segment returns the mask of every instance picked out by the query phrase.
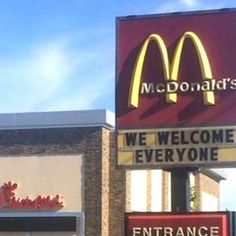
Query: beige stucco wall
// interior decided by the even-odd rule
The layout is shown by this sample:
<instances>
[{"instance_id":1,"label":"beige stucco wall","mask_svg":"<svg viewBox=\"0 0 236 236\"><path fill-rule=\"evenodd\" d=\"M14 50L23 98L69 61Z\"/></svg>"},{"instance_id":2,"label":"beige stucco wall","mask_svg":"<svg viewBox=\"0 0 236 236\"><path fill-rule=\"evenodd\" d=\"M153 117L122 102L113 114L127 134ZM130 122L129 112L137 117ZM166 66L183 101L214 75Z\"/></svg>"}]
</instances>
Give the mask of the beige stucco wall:
<instances>
[{"instance_id":1,"label":"beige stucco wall","mask_svg":"<svg viewBox=\"0 0 236 236\"><path fill-rule=\"evenodd\" d=\"M33 199L40 195L45 196L49 195L54 198L58 194L63 197L62 199L64 207L60 209L60 211L67 212L81 212L83 209L82 201L83 197L82 185L83 180L82 167L83 163L82 159L82 155L61 155L57 156L49 155L50 156L42 155L37 156L9 156L0 158L0 186L9 181L17 183L18 187L15 191L17 197L24 198L28 196Z\"/></svg>"}]
</instances>

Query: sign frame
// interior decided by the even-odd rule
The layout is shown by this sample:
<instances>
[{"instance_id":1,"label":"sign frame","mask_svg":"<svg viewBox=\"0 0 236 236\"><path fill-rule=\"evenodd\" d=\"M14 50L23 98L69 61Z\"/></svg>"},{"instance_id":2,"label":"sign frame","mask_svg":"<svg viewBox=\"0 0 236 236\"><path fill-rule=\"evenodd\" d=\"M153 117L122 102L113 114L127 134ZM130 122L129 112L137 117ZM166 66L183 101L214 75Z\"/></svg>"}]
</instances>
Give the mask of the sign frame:
<instances>
[{"instance_id":1,"label":"sign frame","mask_svg":"<svg viewBox=\"0 0 236 236\"><path fill-rule=\"evenodd\" d=\"M127 168L134 168L138 169L149 168L155 168L188 167L191 161L191 167L201 166L202 167L212 167L216 168L227 167L233 167L232 163L234 159L234 154L236 151L236 126L223 126L221 127L195 127L151 129L127 130L120 130L117 132L118 146L117 162L118 166L123 166Z\"/></svg>"},{"instance_id":2,"label":"sign frame","mask_svg":"<svg viewBox=\"0 0 236 236\"><path fill-rule=\"evenodd\" d=\"M132 26L133 21L147 21L158 18L164 21L165 17L169 18L174 17L203 17L216 15L229 13L236 15L236 7L229 9L201 11L196 11L177 13L171 13L147 15L120 17L116 17L116 94L116 124L117 146L117 166L122 168L133 169L161 168L198 167L208 167L213 168L231 167L236 164L236 160L229 163L226 161L219 163L215 163L212 165L208 163L194 163L171 165L146 164L137 166L130 162L130 155L128 159L129 164L120 161L119 157L121 152L119 138L119 133L136 131L166 128L171 130L177 128L181 129L186 128L193 128L197 129L201 127L213 129L218 129L223 126L227 126L231 127L236 125L236 113L232 111L234 109L227 109L231 112L227 121L223 122L224 118L216 119L212 122L205 122L205 114L199 123L195 121L189 123L184 121L175 123L171 122L164 122L163 120L156 124L152 123L155 118L150 118L150 124L148 123L147 114L158 113L153 107L143 114L145 122L138 123L135 115L139 116L140 114L134 112L134 120L130 114L134 111L129 107L138 107L138 100L137 93L140 97L140 87L142 72L144 65L145 57L152 40L157 47L160 58L162 62L163 76L167 82L179 81L177 77L180 64L180 59L184 43L188 37L195 48L195 52L197 56L198 62L202 77L204 82L212 82L213 77L211 69L211 61L208 60L208 54L204 47L210 43L202 39L194 30L186 29L179 35L178 44L173 46L172 52L172 56L168 55L169 50L165 43L166 39L158 32L153 31L151 35L146 29L144 40L135 48L136 52L131 51L126 54L131 58L126 59L128 62L133 56L131 69L132 73L126 69L121 69L126 62L123 57L120 61L119 51L123 53L125 48L129 48L132 43L133 35L129 41L129 46L120 48L119 42L120 38L120 22L125 21L130 21ZM123 96L119 95L123 85L120 85L120 77L124 78L125 76L130 78L128 95L124 96L126 100L128 109L123 111L119 104L119 99ZM200 95L203 98L201 102L206 104L208 107L214 105L216 96L213 91L203 90ZM178 93L166 93L165 100L174 104L177 100ZM236 91L236 69L235 71L232 84L235 84L235 90L231 94ZM227 83L226 78L215 83ZM168 108L167 115L171 116L172 109ZM120 122L120 116L124 115L127 117ZM122 42L124 45L124 37ZM236 55L233 60L236 60ZM126 125L126 120L129 120ZM122 66L118 64L121 62ZM139 32L139 38L141 33Z\"/></svg>"},{"instance_id":3,"label":"sign frame","mask_svg":"<svg viewBox=\"0 0 236 236\"><path fill-rule=\"evenodd\" d=\"M185 220L189 221L192 220L197 219L197 223L191 227L199 227L200 221L204 221L204 230L206 230L206 219L216 220L220 222L218 226L221 226L223 234L220 236L233 236L235 232L234 232L235 222L231 220L235 216L235 212L225 212L219 211L221 212L183 212L179 213L163 212L137 212L125 213L125 236L142 235L141 232L142 229L145 228L145 223L147 229L151 231L149 227L153 228L154 227L159 227L157 236L161 230L164 230L164 222L168 223L168 228L172 224L176 224L175 226L177 229L184 223L187 228ZM130 232L132 227L137 227L136 234L130 234ZM156 220L160 220L159 225L154 225ZM136 222L135 224L135 220L139 222L139 224ZM173 223L173 220L178 222ZM172 225L172 231L174 228ZM218 234L213 234L216 235Z\"/></svg>"}]
</instances>

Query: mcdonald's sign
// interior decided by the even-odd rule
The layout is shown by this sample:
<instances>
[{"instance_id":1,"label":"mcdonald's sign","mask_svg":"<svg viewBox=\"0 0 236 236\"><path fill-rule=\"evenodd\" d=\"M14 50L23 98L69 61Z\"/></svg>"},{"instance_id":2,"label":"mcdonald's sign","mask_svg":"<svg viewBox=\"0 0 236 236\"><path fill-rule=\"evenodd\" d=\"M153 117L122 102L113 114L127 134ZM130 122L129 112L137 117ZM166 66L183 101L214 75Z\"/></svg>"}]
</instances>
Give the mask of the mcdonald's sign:
<instances>
[{"instance_id":1,"label":"mcdonald's sign","mask_svg":"<svg viewBox=\"0 0 236 236\"><path fill-rule=\"evenodd\" d=\"M215 126L236 125L236 119L236 30L236 9L225 11L211 11L143 16L125 17L117 18L116 74L116 121L118 130L126 129L149 128Z\"/></svg>"}]
</instances>

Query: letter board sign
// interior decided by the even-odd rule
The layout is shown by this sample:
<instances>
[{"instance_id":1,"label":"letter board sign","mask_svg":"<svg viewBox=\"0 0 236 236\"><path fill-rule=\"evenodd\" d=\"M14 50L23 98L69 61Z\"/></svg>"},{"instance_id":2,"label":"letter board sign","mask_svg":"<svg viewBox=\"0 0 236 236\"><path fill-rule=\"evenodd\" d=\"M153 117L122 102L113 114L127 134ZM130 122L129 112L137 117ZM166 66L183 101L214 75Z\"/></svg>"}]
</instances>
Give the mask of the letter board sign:
<instances>
[{"instance_id":1,"label":"letter board sign","mask_svg":"<svg viewBox=\"0 0 236 236\"><path fill-rule=\"evenodd\" d=\"M180 213L176 214L172 213L127 213L125 219L125 236L142 236L146 235L151 236L203 236L207 235L216 236L231 236L229 229L228 215L225 213L216 212L214 213Z\"/></svg>"},{"instance_id":2,"label":"letter board sign","mask_svg":"<svg viewBox=\"0 0 236 236\"><path fill-rule=\"evenodd\" d=\"M172 167L177 167L175 166L183 167L191 165L194 166L217 167L221 166L228 167L232 167L232 162L235 162L236 144L236 127L224 126L226 127L192 128L151 129L133 130L123 130L118 132L118 164L127 167L134 167L138 168L143 167L153 167L157 168Z\"/></svg>"}]
</instances>

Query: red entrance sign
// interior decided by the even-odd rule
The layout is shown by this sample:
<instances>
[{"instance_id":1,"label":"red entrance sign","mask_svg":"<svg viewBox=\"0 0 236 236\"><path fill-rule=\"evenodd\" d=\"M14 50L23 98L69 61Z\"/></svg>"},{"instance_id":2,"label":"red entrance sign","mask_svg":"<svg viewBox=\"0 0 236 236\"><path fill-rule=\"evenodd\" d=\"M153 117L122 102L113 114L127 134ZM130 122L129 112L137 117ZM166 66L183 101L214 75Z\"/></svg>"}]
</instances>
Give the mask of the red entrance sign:
<instances>
[{"instance_id":1,"label":"red entrance sign","mask_svg":"<svg viewBox=\"0 0 236 236\"><path fill-rule=\"evenodd\" d=\"M1 186L0 191L0 209L29 209L42 210L51 209L49 210L55 209L59 209L63 207L63 202L59 201L62 197L57 194L56 196L52 197L48 195L49 196L42 196L40 195L33 199L27 196L26 198L20 198L16 196L14 191L15 191L18 185L9 181L8 183L5 183Z\"/></svg>"},{"instance_id":2,"label":"red entrance sign","mask_svg":"<svg viewBox=\"0 0 236 236\"><path fill-rule=\"evenodd\" d=\"M125 236L229 236L228 227L228 221L226 213L188 213L184 214L162 213L126 213L126 232Z\"/></svg>"}]
</instances>

